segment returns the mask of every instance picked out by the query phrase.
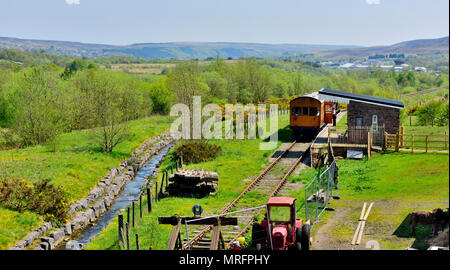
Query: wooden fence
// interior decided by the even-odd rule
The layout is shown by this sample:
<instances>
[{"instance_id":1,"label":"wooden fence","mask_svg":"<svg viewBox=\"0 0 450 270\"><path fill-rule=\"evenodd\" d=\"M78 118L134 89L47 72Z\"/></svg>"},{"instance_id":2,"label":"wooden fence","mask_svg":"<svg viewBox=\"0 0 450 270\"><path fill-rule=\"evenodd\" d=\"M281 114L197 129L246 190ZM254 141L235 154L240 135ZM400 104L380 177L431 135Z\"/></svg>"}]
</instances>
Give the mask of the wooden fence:
<instances>
[{"instance_id":1,"label":"wooden fence","mask_svg":"<svg viewBox=\"0 0 450 270\"><path fill-rule=\"evenodd\" d=\"M162 172L163 177L160 184L158 189L157 177L154 182L154 192L152 197L152 191L149 186L145 187L141 192L137 200L132 202L131 206L127 207L126 212L126 224L122 213L118 215L118 232L119 246L123 249L129 250L132 248L130 242L131 227L134 228L139 220L143 218L144 213L151 213L157 202L159 201L163 194L163 187L167 187L168 182L169 172L172 173L177 170L183 166L183 160L181 156L181 159L176 160L175 163ZM139 236L136 232L135 236L135 240L136 250L139 250L141 247L139 241ZM143 200L146 198L146 207ZM137 210L139 211L139 214L136 214ZM147 208L147 211L144 210Z\"/></svg>"},{"instance_id":2,"label":"wooden fence","mask_svg":"<svg viewBox=\"0 0 450 270\"><path fill-rule=\"evenodd\" d=\"M392 149L396 151L426 152L449 152L449 137L447 133L441 134L405 134L403 127L398 134L389 134L385 133L385 150Z\"/></svg>"},{"instance_id":3,"label":"wooden fence","mask_svg":"<svg viewBox=\"0 0 450 270\"><path fill-rule=\"evenodd\" d=\"M334 132L334 135L329 134L329 138L330 142L334 145L367 145L370 137L370 143L372 147L376 146L381 147L385 144L385 131L384 127L380 127L376 130L374 130L370 127L363 127L359 128L355 127L351 127L344 130L340 130L339 128L333 128L329 131Z\"/></svg>"}]
</instances>

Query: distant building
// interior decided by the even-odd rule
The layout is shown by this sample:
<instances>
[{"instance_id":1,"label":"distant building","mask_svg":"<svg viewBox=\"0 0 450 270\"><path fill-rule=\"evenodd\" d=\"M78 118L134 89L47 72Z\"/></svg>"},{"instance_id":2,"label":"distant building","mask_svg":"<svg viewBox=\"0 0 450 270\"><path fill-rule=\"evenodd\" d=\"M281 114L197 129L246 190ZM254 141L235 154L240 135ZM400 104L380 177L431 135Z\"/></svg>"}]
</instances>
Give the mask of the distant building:
<instances>
[{"instance_id":1,"label":"distant building","mask_svg":"<svg viewBox=\"0 0 450 270\"><path fill-rule=\"evenodd\" d=\"M414 71L415 70L417 72L427 72L427 68L423 67L415 67Z\"/></svg>"},{"instance_id":2,"label":"distant building","mask_svg":"<svg viewBox=\"0 0 450 270\"><path fill-rule=\"evenodd\" d=\"M399 72L403 71L403 67L401 66L395 66L394 69L394 71Z\"/></svg>"},{"instance_id":3,"label":"distant building","mask_svg":"<svg viewBox=\"0 0 450 270\"><path fill-rule=\"evenodd\" d=\"M349 69L354 67L356 65L352 63L346 63L339 66L339 67L343 69Z\"/></svg>"}]
</instances>

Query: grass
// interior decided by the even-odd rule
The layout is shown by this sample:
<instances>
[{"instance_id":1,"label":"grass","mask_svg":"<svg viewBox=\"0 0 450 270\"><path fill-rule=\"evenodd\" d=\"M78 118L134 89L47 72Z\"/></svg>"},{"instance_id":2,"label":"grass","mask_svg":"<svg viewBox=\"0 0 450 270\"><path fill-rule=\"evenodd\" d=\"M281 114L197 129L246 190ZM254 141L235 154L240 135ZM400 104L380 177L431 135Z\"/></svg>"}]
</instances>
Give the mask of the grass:
<instances>
[{"instance_id":1,"label":"grass","mask_svg":"<svg viewBox=\"0 0 450 270\"><path fill-rule=\"evenodd\" d=\"M206 216L218 213L226 204L234 199L245 188L248 183L242 180L258 175L264 166L268 164L267 158L274 150L259 150L260 139L253 140L211 140L208 142L222 147L222 152L215 160L211 161L194 164L189 164L184 167L187 169L203 169L207 171L216 171L219 175L219 191L214 195L199 199L193 198L169 197L161 199L151 213L146 213L143 218L139 220L137 226L131 229L130 235L133 236L138 232L141 248L146 249L152 246L152 249L165 249L167 244L172 226L157 224L157 216L185 215L192 216L191 208L196 204L200 204L204 210L202 216ZM98 250L103 250L120 249L118 242L117 229L117 217L108 225L109 226L87 245L87 249ZM291 135L288 125L288 116L280 116L279 126L281 129L278 136L280 140L285 139ZM161 172L171 164L170 160L172 153L169 153L168 158L162 163L160 171ZM256 205L262 205L260 196L257 196L251 200ZM135 243L134 237L131 237L131 248L135 249L134 243ZM160 173L158 178L160 184L162 174Z\"/></svg>"},{"instance_id":2,"label":"grass","mask_svg":"<svg viewBox=\"0 0 450 270\"><path fill-rule=\"evenodd\" d=\"M41 145L18 149L0 151L0 177L5 178L27 179L33 182L43 179L51 179L51 183L61 186L67 194L71 203L88 195L89 191L114 167L118 166L122 160L129 158L132 152L136 150L143 142L169 129L172 121L172 117L162 116L156 116L129 122L129 128L130 136L116 147L111 154L102 152L96 143L92 141L90 130L81 130L63 134L58 138L57 152L52 152L50 146ZM0 249L4 249L26 236L27 231L42 224L42 218L30 213L21 214L15 213L19 218L9 218L14 211L0 208L1 231L0 236Z\"/></svg>"},{"instance_id":3,"label":"grass","mask_svg":"<svg viewBox=\"0 0 450 270\"><path fill-rule=\"evenodd\" d=\"M407 247L425 248L431 231L430 227L418 226L416 237L410 236L409 213L416 210L430 210L438 207L443 208L448 207L449 197L449 159L447 154L432 154L388 153L373 155L370 161L364 160L343 160L339 162L339 180L340 186L339 195L342 200L332 200L332 207L341 211L347 211L345 215L341 216L335 212L326 212L317 227L314 231L328 234L329 240L350 243L359 218L363 202L374 202L374 206L368 220L363 241L374 240L378 241L383 249L403 249ZM321 225L332 221L334 218L336 222L325 232L320 230Z\"/></svg>"}]
</instances>

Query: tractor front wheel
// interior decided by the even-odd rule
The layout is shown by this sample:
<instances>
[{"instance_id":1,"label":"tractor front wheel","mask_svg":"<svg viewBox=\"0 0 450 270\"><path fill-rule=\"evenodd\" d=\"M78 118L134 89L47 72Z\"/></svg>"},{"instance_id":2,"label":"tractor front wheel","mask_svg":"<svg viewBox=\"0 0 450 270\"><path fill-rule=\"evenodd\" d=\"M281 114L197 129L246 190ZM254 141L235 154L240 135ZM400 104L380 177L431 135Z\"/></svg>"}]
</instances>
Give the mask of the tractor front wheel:
<instances>
[{"instance_id":1,"label":"tractor front wheel","mask_svg":"<svg viewBox=\"0 0 450 270\"><path fill-rule=\"evenodd\" d=\"M308 224L304 224L302 227L301 241L300 239L301 245L303 250L309 250L310 248L310 225Z\"/></svg>"}]
</instances>

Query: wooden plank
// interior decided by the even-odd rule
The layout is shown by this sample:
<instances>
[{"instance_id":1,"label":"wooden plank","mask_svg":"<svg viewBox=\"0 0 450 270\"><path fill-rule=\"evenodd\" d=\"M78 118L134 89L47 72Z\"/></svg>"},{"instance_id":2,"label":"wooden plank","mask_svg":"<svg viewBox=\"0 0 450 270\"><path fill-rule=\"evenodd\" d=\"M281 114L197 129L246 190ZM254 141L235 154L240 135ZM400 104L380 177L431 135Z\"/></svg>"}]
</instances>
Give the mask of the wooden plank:
<instances>
[{"instance_id":1,"label":"wooden plank","mask_svg":"<svg viewBox=\"0 0 450 270\"><path fill-rule=\"evenodd\" d=\"M193 225L216 225L217 223L217 217L213 217L200 220L195 220L200 218L197 217L180 217L183 224L188 220L188 224ZM221 226L232 225L238 225L238 219L235 217L221 217L219 218ZM171 216L167 217L158 217L158 220L159 224L163 224L174 225L174 227L177 223L177 217L175 216Z\"/></svg>"},{"instance_id":2,"label":"wooden plank","mask_svg":"<svg viewBox=\"0 0 450 270\"><path fill-rule=\"evenodd\" d=\"M181 223L181 218L178 218L176 224L172 229L167 247L167 250L174 250L175 246L175 245L177 242L178 237L180 233Z\"/></svg>"},{"instance_id":3,"label":"wooden plank","mask_svg":"<svg viewBox=\"0 0 450 270\"><path fill-rule=\"evenodd\" d=\"M217 250L219 249L219 245L220 229L220 221L221 220L217 219L217 223L213 228L212 237L210 246L210 250Z\"/></svg>"},{"instance_id":4,"label":"wooden plank","mask_svg":"<svg viewBox=\"0 0 450 270\"><path fill-rule=\"evenodd\" d=\"M368 203L364 202L361 214L360 213L360 218L358 224L358 225L355 231L351 244L354 245L356 244L357 237L359 233L362 221L367 204Z\"/></svg>"},{"instance_id":5,"label":"wooden plank","mask_svg":"<svg viewBox=\"0 0 450 270\"><path fill-rule=\"evenodd\" d=\"M366 212L363 220L362 223L359 234L358 239L356 243L358 245L359 245L362 239L364 228L369 214L372 207L374 203L372 202L367 210L367 212Z\"/></svg>"}]
</instances>

